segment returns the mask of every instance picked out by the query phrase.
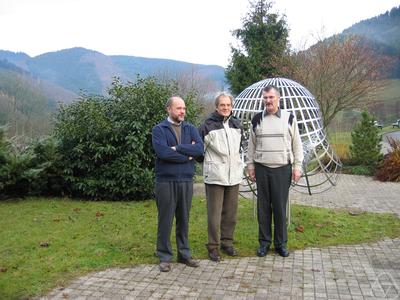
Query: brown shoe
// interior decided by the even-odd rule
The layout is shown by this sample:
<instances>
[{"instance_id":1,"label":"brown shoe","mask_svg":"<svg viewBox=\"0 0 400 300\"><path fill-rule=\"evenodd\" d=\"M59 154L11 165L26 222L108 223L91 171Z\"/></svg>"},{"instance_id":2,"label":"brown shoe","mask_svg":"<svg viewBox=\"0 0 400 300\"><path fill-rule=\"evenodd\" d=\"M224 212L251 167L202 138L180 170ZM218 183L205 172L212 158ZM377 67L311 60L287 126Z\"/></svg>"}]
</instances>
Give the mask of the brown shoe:
<instances>
[{"instance_id":1,"label":"brown shoe","mask_svg":"<svg viewBox=\"0 0 400 300\"><path fill-rule=\"evenodd\" d=\"M221 251L228 255L229 256L237 256L238 254L236 249L232 246L222 246L221 244Z\"/></svg>"},{"instance_id":2,"label":"brown shoe","mask_svg":"<svg viewBox=\"0 0 400 300\"><path fill-rule=\"evenodd\" d=\"M208 256L211 261L219 262L221 261L221 257L217 248L213 248L215 249L209 249L208 252Z\"/></svg>"},{"instance_id":3,"label":"brown shoe","mask_svg":"<svg viewBox=\"0 0 400 300\"><path fill-rule=\"evenodd\" d=\"M171 270L171 266L169 262L160 262L159 267L160 271L163 272L169 272Z\"/></svg>"},{"instance_id":4,"label":"brown shoe","mask_svg":"<svg viewBox=\"0 0 400 300\"><path fill-rule=\"evenodd\" d=\"M192 258L185 259L181 258L178 258L177 261L179 263L185 264L187 266L197 268L195 267L199 267L199 262L195 260Z\"/></svg>"}]
</instances>

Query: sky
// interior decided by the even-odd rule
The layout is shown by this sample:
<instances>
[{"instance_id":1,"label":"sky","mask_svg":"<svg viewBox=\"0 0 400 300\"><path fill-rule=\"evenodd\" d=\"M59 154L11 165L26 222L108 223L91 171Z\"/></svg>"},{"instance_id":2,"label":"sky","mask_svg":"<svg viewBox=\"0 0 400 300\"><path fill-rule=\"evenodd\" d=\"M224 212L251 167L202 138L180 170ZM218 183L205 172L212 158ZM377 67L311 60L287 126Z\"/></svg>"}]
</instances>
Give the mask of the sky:
<instances>
[{"instance_id":1,"label":"sky","mask_svg":"<svg viewBox=\"0 0 400 300\"><path fill-rule=\"evenodd\" d=\"M226 67L231 55L230 45L238 46L237 41L232 36L232 31L241 27L243 18L249 10L249 0L66 0L0 0L0 50L8 50L16 52L24 52L31 56L36 56L43 53L74 47L82 47L98 51L107 55L126 55L159 58L165 58L203 64L214 64ZM400 0L275 0L272 11L285 14L289 30L289 40L293 49L302 49L313 44L320 37L327 37L337 33L360 21L383 13L400 4Z\"/></svg>"}]
</instances>

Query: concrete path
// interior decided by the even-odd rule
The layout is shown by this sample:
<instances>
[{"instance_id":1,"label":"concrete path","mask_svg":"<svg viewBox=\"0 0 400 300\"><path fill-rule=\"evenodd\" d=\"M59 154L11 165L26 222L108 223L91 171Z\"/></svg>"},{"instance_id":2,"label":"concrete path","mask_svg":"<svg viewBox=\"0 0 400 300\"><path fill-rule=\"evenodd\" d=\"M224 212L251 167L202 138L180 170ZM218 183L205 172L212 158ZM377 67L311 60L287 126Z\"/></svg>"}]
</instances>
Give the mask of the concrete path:
<instances>
[{"instance_id":1,"label":"concrete path","mask_svg":"<svg viewBox=\"0 0 400 300\"><path fill-rule=\"evenodd\" d=\"M273 254L268 254L265 258L251 257L225 260L217 264L208 260L201 260L199 268L190 268L180 264L174 264L170 273L159 273L157 265L141 265L125 269L116 268L90 274L74 281L67 287L53 290L45 299L218 299L400 299L400 238L383 240L378 242L347 246L335 246L320 249L316 248L294 251L287 259ZM368 177L347 175L342 175L338 187L323 194L310 196L292 193L292 202L310 205L335 208L340 207L382 212L394 212L400 216L400 184L377 182ZM201 194L202 186L196 185L196 192Z\"/></svg>"}]
</instances>

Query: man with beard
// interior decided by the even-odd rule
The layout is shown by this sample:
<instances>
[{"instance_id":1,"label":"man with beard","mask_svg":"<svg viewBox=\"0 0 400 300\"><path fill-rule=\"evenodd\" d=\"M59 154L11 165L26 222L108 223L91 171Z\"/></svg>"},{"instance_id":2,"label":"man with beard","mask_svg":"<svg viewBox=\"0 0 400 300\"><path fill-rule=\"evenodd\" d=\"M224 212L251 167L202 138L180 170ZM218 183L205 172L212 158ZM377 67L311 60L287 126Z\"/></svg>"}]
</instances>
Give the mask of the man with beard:
<instances>
[{"instance_id":1,"label":"man with beard","mask_svg":"<svg viewBox=\"0 0 400 300\"><path fill-rule=\"evenodd\" d=\"M203 154L203 143L196 128L191 124L184 121L186 110L185 102L180 96L173 96L166 102L166 109L168 113L168 118L164 120L153 128L152 135L152 142L156 155L155 171L156 175L155 192L158 214L157 248L156 253L160 260L159 269L163 272L167 272L171 270L171 263L173 255L170 241L170 237L174 216L176 220L176 227L177 261L191 267L198 267L199 263L192 258L190 253L188 237L189 223L189 214L191 206L193 192L194 158Z\"/></svg>"}]
</instances>

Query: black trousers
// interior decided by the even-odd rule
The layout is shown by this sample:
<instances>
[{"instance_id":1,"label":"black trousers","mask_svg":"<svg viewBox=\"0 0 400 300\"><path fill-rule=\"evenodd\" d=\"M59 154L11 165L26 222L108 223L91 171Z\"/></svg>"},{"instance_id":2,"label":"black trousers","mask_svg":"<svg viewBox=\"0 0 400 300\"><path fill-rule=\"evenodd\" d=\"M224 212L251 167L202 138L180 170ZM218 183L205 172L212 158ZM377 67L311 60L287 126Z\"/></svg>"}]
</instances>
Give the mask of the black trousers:
<instances>
[{"instance_id":1,"label":"black trousers","mask_svg":"<svg viewBox=\"0 0 400 300\"><path fill-rule=\"evenodd\" d=\"M168 262L172 260L173 254L170 239L174 216L176 220L176 241L178 254L178 258L187 259L191 257L188 238L189 224L189 214L192 202L193 190L193 182L182 182L173 181L169 182L157 182L155 186L155 193L158 212L157 251L156 252L161 262Z\"/></svg>"},{"instance_id":2,"label":"black trousers","mask_svg":"<svg viewBox=\"0 0 400 300\"><path fill-rule=\"evenodd\" d=\"M269 246L272 241L272 235L271 224L273 215L274 227L274 243L275 247L285 246L287 242L286 209L289 190L291 182L292 168L292 164L276 168L270 168L256 163L255 168L257 187L257 205L259 229L259 240L260 246Z\"/></svg>"}]
</instances>

